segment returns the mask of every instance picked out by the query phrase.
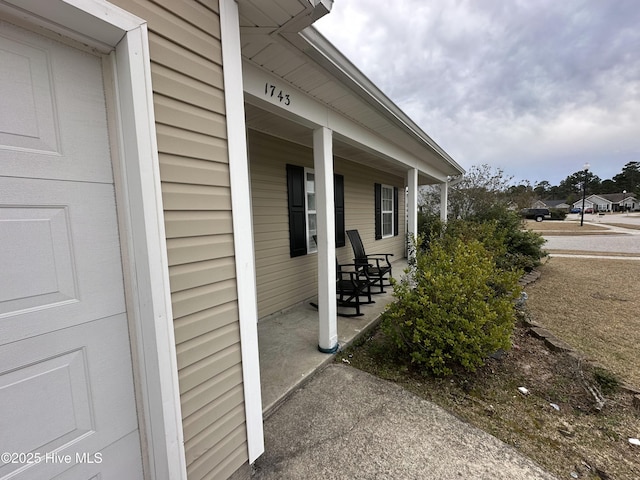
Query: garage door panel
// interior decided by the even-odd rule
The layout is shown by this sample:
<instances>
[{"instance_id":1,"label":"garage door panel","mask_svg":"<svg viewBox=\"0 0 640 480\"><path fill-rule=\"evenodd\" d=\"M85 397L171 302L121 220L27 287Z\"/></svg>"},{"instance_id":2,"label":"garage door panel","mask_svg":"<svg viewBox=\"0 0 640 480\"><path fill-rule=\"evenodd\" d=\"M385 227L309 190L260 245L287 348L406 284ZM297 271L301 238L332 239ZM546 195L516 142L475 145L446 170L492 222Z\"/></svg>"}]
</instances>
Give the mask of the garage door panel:
<instances>
[{"instance_id":1,"label":"garage door panel","mask_svg":"<svg viewBox=\"0 0 640 480\"><path fill-rule=\"evenodd\" d=\"M57 179L98 182L113 182L110 162L87 161L92 158L108 158L109 147L102 74L100 58L46 38L38 36L14 26L0 21L0 91L12 93L0 95L0 111L13 113L0 116L0 170L5 176Z\"/></svg>"},{"instance_id":2,"label":"garage door panel","mask_svg":"<svg viewBox=\"0 0 640 480\"><path fill-rule=\"evenodd\" d=\"M0 400L0 445L0 452L32 453L49 460L34 464L0 464L0 478L142 478L142 467L119 237L100 57L0 21L0 218ZM104 454L100 463L88 463L96 453Z\"/></svg>"},{"instance_id":3,"label":"garage door panel","mask_svg":"<svg viewBox=\"0 0 640 480\"><path fill-rule=\"evenodd\" d=\"M0 207L0 244L5 246L0 254L0 262L4 269L4 274L0 280L0 315L77 299L77 294L70 238L69 212L67 207L61 206L8 206ZM24 266L30 263L38 264L38 276Z\"/></svg>"},{"instance_id":4,"label":"garage door panel","mask_svg":"<svg viewBox=\"0 0 640 480\"><path fill-rule=\"evenodd\" d=\"M0 277L0 336L2 343L7 343L55 329L65 328L73 325L124 312L125 306L113 185L9 178L0 178L0 243L8 248L0 249L0 264L6 266L5 274Z\"/></svg>"},{"instance_id":5,"label":"garage door panel","mask_svg":"<svg viewBox=\"0 0 640 480\"><path fill-rule=\"evenodd\" d=\"M136 453L140 441L137 432L133 432L119 442L108 447L102 451L100 457L90 457L95 463L91 463L87 462L78 464L51 480L120 480L132 478L142 478L142 471L139 458ZM35 480L47 480L51 477L37 476ZM118 458L118 462L108 462L108 460ZM103 463L97 463L99 461Z\"/></svg>"},{"instance_id":6,"label":"garage door panel","mask_svg":"<svg viewBox=\"0 0 640 480\"><path fill-rule=\"evenodd\" d=\"M0 96L0 109L13 112L21 112L20 116L5 116L0 121L0 143L5 149L54 154L59 155L58 128L52 102L52 84L50 79L49 56L45 50L36 48L20 40L2 36L0 40L0 62L7 67L0 76L0 91L13 93Z\"/></svg>"},{"instance_id":7,"label":"garage door panel","mask_svg":"<svg viewBox=\"0 0 640 480\"><path fill-rule=\"evenodd\" d=\"M41 359L32 364L24 366L17 366L15 370L0 375L0 391L2 395L4 408L19 415L24 429L15 432L10 445L1 445L5 452L10 447L18 452L32 452L50 446L56 448L72 441L93 430L93 422L89 400L89 386L86 376L86 357L84 349L78 349L53 357Z\"/></svg>"},{"instance_id":8,"label":"garage door panel","mask_svg":"<svg viewBox=\"0 0 640 480\"><path fill-rule=\"evenodd\" d=\"M59 331L6 345L0 350L0 408L5 412L13 412L10 416L0 416L0 432L7 432L16 421L23 428L13 430L11 435L0 435L0 452L35 452L43 456L47 454L70 455L75 458L76 454L101 452L108 446L137 429L136 411L130 408L134 398L126 316L122 314L78 326L72 329ZM0 464L0 479L21 465ZM23 356L24 351L39 352L27 360ZM111 344L122 346L115 349ZM123 379L129 380L125 385Z\"/></svg>"}]
</instances>

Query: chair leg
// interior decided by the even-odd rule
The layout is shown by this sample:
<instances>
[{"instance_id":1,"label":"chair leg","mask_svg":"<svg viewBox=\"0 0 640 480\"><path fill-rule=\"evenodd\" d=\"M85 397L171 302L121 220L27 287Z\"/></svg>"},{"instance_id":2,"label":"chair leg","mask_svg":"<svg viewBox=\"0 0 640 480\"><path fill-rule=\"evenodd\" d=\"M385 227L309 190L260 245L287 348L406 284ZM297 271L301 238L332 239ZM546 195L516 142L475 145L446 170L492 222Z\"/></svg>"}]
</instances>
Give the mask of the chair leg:
<instances>
[{"instance_id":1,"label":"chair leg","mask_svg":"<svg viewBox=\"0 0 640 480\"><path fill-rule=\"evenodd\" d=\"M345 308L355 308L356 313L350 314L338 312L338 315L344 317L353 317L365 315L360 311L360 306L359 297L356 295L352 297L349 297L346 301L341 297L338 303L338 308L342 307Z\"/></svg>"}]
</instances>

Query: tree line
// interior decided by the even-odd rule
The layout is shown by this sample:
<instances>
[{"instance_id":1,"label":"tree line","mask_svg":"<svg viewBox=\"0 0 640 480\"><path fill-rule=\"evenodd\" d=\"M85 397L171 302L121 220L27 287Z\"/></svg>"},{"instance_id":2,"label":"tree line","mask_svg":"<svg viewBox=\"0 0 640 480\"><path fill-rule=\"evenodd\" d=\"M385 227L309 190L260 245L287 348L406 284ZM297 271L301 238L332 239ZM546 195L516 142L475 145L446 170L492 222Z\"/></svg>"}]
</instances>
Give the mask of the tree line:
<instances>
[{"instance_id":1,"label":"tree line","mask_svg":"<svg viewBox=\"0 0 640 480\"><path fill-rule=\"evenodd\" d=\"M598 176L589 171L578 171L568 176L557 185L552 185L547 181L538 182L532 190L540 199L567 199L573 201L581 196L582 190L582 183L586 180L586 188L589 193L602 194L622 193L624 191L637 195L640 194L640 162L634 161L628 163L623 167L621 172L610 179L601 180Z\"/></svg>"},{"instance_id":2,"label":"tree line","mask_svg":"<svg viewBox=\"0 0 640 480\"><path fill-rule=\"evenodd\" d=\"M537 200L565 200L569 205L581 198L583 183L585 181L587 194L629 193L640 197L640 162L633 161L627 163L619 174L610 179L601 180L598 176L589 171L580 170L569 175L556 186L545 180L533 185L526 180L514 185L513 178L508 176L500 169L494 169L486 164L471 167L465 175L450 182L448 211L450 218L466 218L475 213L485 211L496 205L501 205L520 209L530 207ZM438 212L440 199L439 187L427 187L422 190L420 203L423 213Z\"/></svg>"}]
</instances>

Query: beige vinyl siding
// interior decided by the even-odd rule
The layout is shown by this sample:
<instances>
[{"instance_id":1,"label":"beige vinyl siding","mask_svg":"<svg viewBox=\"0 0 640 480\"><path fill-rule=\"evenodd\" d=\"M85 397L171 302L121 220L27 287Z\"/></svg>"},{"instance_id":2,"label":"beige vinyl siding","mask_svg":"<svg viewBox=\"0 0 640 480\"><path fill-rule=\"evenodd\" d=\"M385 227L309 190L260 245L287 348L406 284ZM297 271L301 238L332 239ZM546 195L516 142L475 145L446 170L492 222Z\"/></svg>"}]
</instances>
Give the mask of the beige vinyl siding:
<instances>
[{"instance_id":1,"label":"beige vinyl siding","mask_svg":"<svg viewBox=\"0 0 640 480\"><path fill-rule=\"evenodd\" d=\"M405 210L405 179L394 176L341 159L336 159L336 173L344 174L345 192L345 230L357 229L363 241L367 254L384 253L391 253L395 256L391 260L405 258L406 225ZM397 236L375 240L375 214L374 187L375 183L398 187L398 225L399 231ZM338 260L342 263L353 263L353 253L348 237L345 247L337 250Z\"/></svg>"},{"instance_id":2,"label":"beige vinyl siding","mask_svg":"<svg viewBox=\"0 0 640 480\"><path fill-rule=\"evenodd\" d=\"M317 295L317 255L313 254L290 258L286 170L286 163L313 169L313 153L312 149L249 130L249 154L250 158L257 287L259 318L275 313ZM335 173L344 175L345 195L345 229L358 229L369 253L393 253L397 259L404 257L405 228L404 201L404 179L336 157L334 164ZM400 231L398 236L381 240L374 240L375 227L374 186L375 182L399 187L399 225ZM352 263L353 253L348 238L345 247L337 248L336 255L342 263Z\"/></svg>"},{"instance_id":3,"label":"beige vinyl siding","mask_svg":"<svg viewBox=\"0 0 640 480\"><path fill-rule=\"evenodd\" d=\"M227 478L248 460L243 391L231 205L221 53L219 9L217 0L112 0L119 6L148 21L152 79L170 275L187 469L190 479Z\"/></svg>"},{"instance_id":4,"label":"beige vinyl siding","mask_svg":"<svg viewBox=\"0 0 640 480\"><path fill-rule=\"evenodd\" d=\"M289 235L286 172L286 163L313 168L312 150L253 131L249 131L249 148L254 229L254 243L256 262L258 313L259 317L276 312L314 295L317 282L317 258L314 254L291 258L289 252Z\"/></svg>"}]
</instances>

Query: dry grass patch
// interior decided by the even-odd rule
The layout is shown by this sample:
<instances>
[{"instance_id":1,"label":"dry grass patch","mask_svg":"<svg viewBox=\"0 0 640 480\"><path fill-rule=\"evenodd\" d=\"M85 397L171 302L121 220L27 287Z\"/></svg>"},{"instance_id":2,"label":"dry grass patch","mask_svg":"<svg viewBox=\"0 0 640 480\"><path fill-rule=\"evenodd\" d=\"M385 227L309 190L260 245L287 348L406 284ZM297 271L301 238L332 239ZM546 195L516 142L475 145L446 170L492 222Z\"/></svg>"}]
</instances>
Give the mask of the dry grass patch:
<instances>
[{"instance_id":1,"label":"dry grass patch","mask_svg":"<svg viewBox=\"0 0 640 480\"><path fill-rule=\"evenodd\" d=\"M640 270L640 264L636 261L608 259L552 258L540 268L541 280L525 289L529 295L528 306L534 320L580 351L595 359L623 379L640 388L640 362L638 358L640 339L640 303L637 286Z\"/></svg>"},{"instance_id":2,"label":"dry grass patch","mask_svg":"<svg viewBox=\"0 0 640 480\"><path fill-rule=\"evenodd\" d=\"M640 256L635 253L606 252L595 251L575 250L549 249L545 250L552 255L555 254L559 254L572 255L603 256L615 258L624 257L638 258Z\"/></svg>"},{"instance_id":3,"label":"dry grass patch","mask_svg":"<svg viewBox=\"0 0 640 480\"><path fill-rule=\"evenodd\" d=\"M585 224L581 228L578 222L558 221L537 222L533 221L525 221L525 227L530 230L545 235L549 235L552 231L554 235L562 233L576 235L582 234L607 233L610 231L605 227L596 225Z\"/></svg>"},{"instance_id":4,"label":"dry grass patch","mask_svg":"<svg viewBox=\"0 0 640 480\"><path fill-rule=\"evenodd\" d=\"M607 223L607 225L623 228L635 230L640 230L640 225L624 223Z\"/></svg>"},{"instance_id":5,"label":"dry grass patch","mask_svg":"<svg viewBox=\"0 0 640 480\"><path fill-rule=\"evenodd\" d=\"M563 230L555 231L550 230L542 232L536 232L546 237L547 236L595 236L618 235L625 235L625 233L606 231L580 230L582 231L561 231Z\"/></svg>"}]
</instances>

